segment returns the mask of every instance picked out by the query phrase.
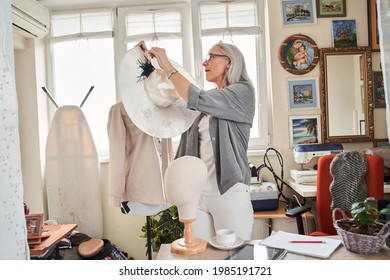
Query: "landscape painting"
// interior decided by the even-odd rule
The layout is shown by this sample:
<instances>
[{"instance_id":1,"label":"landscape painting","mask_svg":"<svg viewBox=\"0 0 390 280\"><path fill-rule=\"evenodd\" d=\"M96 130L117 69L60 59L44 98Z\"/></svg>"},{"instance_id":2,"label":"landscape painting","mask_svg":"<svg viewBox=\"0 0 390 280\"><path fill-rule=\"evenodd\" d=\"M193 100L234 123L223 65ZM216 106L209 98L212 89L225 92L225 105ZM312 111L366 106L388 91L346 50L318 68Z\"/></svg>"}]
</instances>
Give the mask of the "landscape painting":
<instances>
[{"instance_id":1,"label":"landscape painting","mask_svg":"<svg viewBox=\"0 0 390 280\"><path fill-rule=\"evenodd\" d=\"M283 23L285 25L295 24L310 23L314 23L315 21L314 13L313 8L313 0L290 0L288 1L282 1Z\"/></svg>"},{"instance_id":2,"label":"landscape painting","mask_svg":"<svg viewBox=\"0 0 390 280\"><path fill-rule=\"evenodd\" d=\"M289 95L289 99L290 109L316 108L318 108L318 104L316 79L304 79L300 80L289 80L288 83Z\"/></svg>"},{"instance_id":3,"label":"landscape painting","mask_svg":"<svg viewBox=\"0 0 390 280\"><path fill-rule=\"evenodd\" d=\"M320 123L320 116L289 116L290 142L290 147L293 148L299 144L308 144L319 143L321 142Z\"/></svg>"}]
</instances>

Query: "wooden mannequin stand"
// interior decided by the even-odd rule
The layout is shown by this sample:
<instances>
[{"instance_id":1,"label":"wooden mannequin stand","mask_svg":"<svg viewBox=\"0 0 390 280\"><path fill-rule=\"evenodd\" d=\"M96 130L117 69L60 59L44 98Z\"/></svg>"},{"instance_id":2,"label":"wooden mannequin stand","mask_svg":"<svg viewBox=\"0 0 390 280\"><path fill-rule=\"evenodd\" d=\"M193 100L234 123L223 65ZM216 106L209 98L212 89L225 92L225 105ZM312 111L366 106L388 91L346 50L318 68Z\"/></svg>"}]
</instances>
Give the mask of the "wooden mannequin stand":
<instances>
[{"instance_id":1,"label":"wooden mannequin stand","mask_svg":"<svg viewBox=\"0 0 390 280\"><path fill-rule=\"evenodd\" d=\"M180 222L184 223L184 238L179 239L174 241L171 245L171 252L178 254L185 255L190 255L197 254L203 252L207 249L207 243L205 240L198 238L193 238L192 235L192 222L195 220L180 220Z\"/></svg>"}]
</instances>

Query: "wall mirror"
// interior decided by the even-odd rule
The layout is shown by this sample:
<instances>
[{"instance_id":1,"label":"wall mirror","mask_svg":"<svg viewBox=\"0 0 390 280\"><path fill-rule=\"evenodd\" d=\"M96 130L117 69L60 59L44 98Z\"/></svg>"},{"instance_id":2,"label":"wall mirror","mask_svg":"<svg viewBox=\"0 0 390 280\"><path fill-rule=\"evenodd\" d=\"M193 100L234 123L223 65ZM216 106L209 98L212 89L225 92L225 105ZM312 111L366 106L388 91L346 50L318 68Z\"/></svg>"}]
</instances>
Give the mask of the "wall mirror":
<instances>
[{"instance_id":1,"label":"wall mirror","mask_svg":"<svg viewBox=\"0 0 390 280\"><path fill-rule=\"evenodd\" d=\"M368 47L349 47L347 48L326 48L320 49L320 82L321 94L320 93L321 104L322 142L327 143L356 142L368 142L373 140L374 128L372 94L372 68L371 49Z\"/></svg>"}]
</instances>

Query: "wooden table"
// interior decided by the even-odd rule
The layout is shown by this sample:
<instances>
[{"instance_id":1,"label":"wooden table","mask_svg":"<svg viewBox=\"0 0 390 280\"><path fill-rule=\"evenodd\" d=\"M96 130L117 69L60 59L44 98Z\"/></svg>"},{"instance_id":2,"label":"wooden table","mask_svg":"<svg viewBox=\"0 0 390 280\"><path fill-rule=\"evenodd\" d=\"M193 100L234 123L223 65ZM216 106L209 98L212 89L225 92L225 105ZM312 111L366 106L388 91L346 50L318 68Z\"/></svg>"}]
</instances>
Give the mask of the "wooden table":
<instances>
[{"instance_id":1,"label":"wooden table","mask_svg":"<svg viewBox=\"0 0 390 280\"><path fill-rule=\"evenodd\" d=\"M33 258L38 258L46 253L52 249L55 249L60 241L64 238L68 236L77 226L77 224L62 224L58 225L45 225L43 229L43 231L47 231L47 234L50 234L50 236L44 239L43 238L41 243L36 245L30 245L30 256Z\"/></svg>"},{"instance_id":2,"label":"wooden table","mask_svg":"<svg viewBox=\"0 0 390 280\"><path fill-rule=\"evenodd\" d=\"M213 247L209 243L207 250L202 253L188 256L171 253L171 244L162 244L159 251L157 255L157 260L223 260L236 250L219 250ZM390 260L390 249L386 245L376 254L371 254L367 255L354 253L349 251L341 244L332 255L325 260ZM318 258L305 256L292 253L287 253L283 260L322 260ZM332 238L338 238L338 236L332 236Z\"/></svg>"}]
</instances>

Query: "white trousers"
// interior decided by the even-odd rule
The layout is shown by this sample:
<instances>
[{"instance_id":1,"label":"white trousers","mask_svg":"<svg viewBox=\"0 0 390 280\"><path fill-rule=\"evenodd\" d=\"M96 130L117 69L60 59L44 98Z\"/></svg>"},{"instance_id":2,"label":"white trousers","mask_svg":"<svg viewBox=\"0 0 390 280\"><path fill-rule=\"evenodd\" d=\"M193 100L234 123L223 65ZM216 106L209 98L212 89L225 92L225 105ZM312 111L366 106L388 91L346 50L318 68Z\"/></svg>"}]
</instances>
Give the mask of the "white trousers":
<instances>
[{"instance_id":1,"label":"white trousers","mask_svg":"<svg viewBox=\"0 0 390 280\"><path fill-rule=\"evenodd\" d=\"M192 223L193 235L194 237L203 239L207 241L214 237L217 229L227 228L235 230L238 237L244 240L250 240L253 226L253 210L250 197L249 186L241 183L237 183L225 193L223 195L202 193L198 206L196 220Z\"/></svg>"}]
</instances>

